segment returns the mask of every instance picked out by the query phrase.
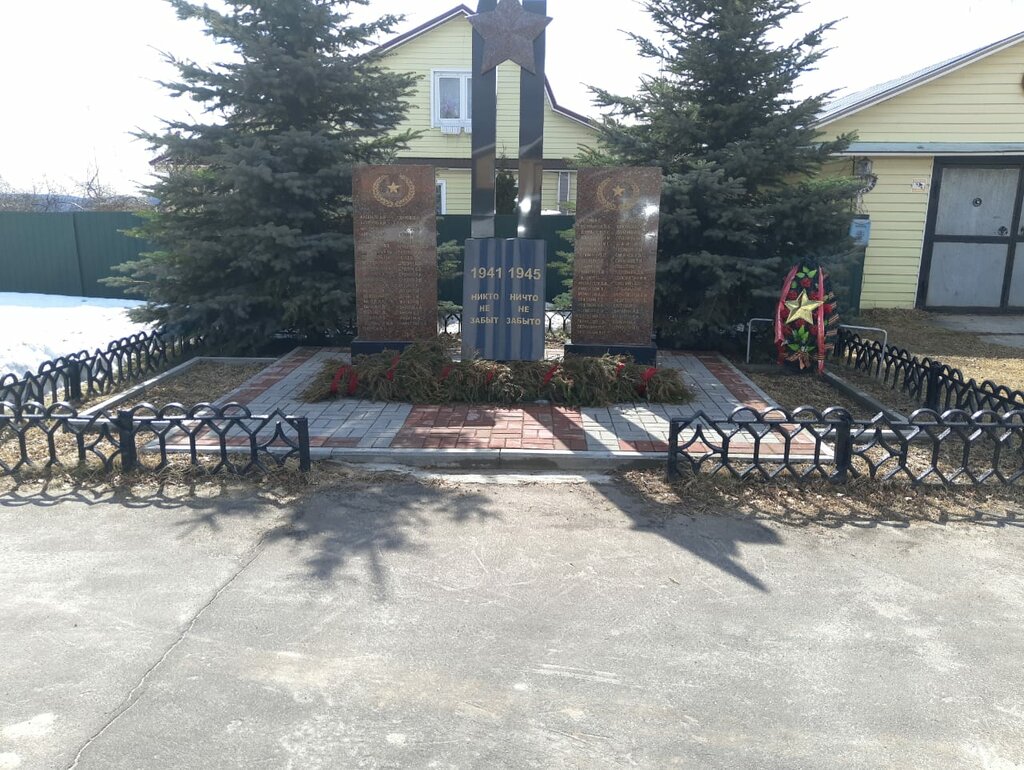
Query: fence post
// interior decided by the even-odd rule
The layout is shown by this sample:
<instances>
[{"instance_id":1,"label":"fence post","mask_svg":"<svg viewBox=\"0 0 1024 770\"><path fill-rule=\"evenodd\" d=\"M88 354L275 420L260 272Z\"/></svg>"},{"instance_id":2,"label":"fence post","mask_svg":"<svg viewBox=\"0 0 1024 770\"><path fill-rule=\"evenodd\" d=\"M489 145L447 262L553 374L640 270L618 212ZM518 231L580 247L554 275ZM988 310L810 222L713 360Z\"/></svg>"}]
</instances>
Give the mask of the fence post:
<instances>
[{"instance_id":1,"label":"fence post","mask_svg":"<svg viewBox=\"0 0 1024 770\"><path fill-rule=\"evenodd\" d=\"M844 414L837 423L831 423L836 427L835 450L835 457L836 473L832 478L837 483L844 484L848 482L852 465L853 451L852 428L852 417L848 414Z\"/></svg>"},{"instance_id":2,"label":"fence post","mask_svg":"<svg viewBox=\"0 0 1024 770\"><path fill-rule=\"evenodd\" d=\"M678 439L680 431L680 426L674 421L670 421L670 427L668 447L667 470L667 477L670 479L678 478L679 474L678 469Z\"/></svg>"},{"instance_id":3,"label":"fence post","mask_svg":"<svg viewBox=\"0 0 1024 770\"><path fill-rule=\"evenodd\" d=\"M77 360L73 360L68 363L67 373L69 398L76 403L82 400L81 373L81 363Z\"/></svg>"},{"instance_id":4,"label":"fence post","mask_svg":"<svg viewBox=\"0 0 1024 770\"><path fill-rule=\"evenodd\" d=\"M925 400L925 407L936 412L940 412L940 398L939 385L942 367L939 363L932 361L930 365L927 376L927 390Z\"/></svg>"},{"instance_id":5,"label":"fence post","mask_svg":"<svg viewBox=\"0 0 1024 770\"><path fill-rule=\"evenodd\" d=\"M310 442L308 418L302 417L297 420L297 427L299 450L299 463L300 471L307 472L311 469Z\"/></svg>"},{"instance_id":6,"label":"fence post","mask_svg":"<svg viewBox=\"0 0 1024 770\"><path fill-rule=\"evenodd\" d=\"M120 445L122 470L128 472L135 470L138 465L138 454L135 440L133 412L120 409L114 422L117 428L118 436L118 441Z\"/></svg>"}]
</instances>

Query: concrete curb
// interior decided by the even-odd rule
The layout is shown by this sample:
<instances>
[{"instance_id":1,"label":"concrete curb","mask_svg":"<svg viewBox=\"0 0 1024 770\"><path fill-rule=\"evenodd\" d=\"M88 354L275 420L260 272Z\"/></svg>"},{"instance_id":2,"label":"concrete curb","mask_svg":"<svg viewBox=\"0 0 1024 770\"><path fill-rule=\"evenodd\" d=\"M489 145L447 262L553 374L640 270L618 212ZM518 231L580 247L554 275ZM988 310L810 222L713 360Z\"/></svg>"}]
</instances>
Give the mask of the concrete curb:
<instances>
[{"instance_id":1,"label":"concrete curb","mask_svg":"<svg viewBox=\"0 0 1024 770\"><path fill-rule=\"evenodd\" d=\"M845 395L876 413L882 412L889 420L908 422L908 418L900 413L884 405L884 404L832 372L827 371L822 374L822 378L830 385Z\"/></svg>"},{"instance_id":2,"label":"concrete curb","mask_svg":"<svg viewBox=\"0 0 1024 770\"><path fill-rule=\"evenodd\" d=\"M666 453L606 452L575 452L569 451L496 449L491 450L354 448L311 448L311 457L315 460L327 460L355 464L389 464L420 468L531 470L586 470L593 471L659 467L666 462Z\"/></svg>"}]
</instances>

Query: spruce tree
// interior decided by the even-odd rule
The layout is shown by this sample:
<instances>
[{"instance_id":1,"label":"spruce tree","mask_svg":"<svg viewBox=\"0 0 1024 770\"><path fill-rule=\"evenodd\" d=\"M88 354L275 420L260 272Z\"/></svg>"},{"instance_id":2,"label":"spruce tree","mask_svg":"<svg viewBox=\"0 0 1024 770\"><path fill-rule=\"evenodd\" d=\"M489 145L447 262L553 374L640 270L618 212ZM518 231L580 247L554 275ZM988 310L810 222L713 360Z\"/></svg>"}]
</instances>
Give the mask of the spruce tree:
<instances>
[{"instance_id":1,"label":"spruce tree","mask_svg":"<svg viewBox=\"0 0 1024 770\"><path fill-rule=\"evenodd\" d=\"M777 296L784 265L803 259L812 260L846 250L852 205L858 185L847 179L818 176L824 162L848 146L852 135L825 142L812 124L830 93L799 99L792 96L799 77L824 57L823 36L834 24L822 25L790 44L772 42L782 22L801 9L799 0L645 0L644 5L660 32L659 42L632 34L642 56L654 62L658 73L646 78L635 96L619 96L594 88L595 101L609 112L601 131L601 146L588 161L661 166L665 175L659 250L657 321L668 341L681 345L712 343L723 328L770 311L770 299Z\"/></svg>"},{"instance_id":2,"label":"spruce tree","mask_svg":"<svg viewBox=\"0 0 1024 770\"><path fill-rule=\"evenodd\" d=\"M178 80L162 84L174 94L199 104L201 119L166 122L162 132L141 134L160 155L161 170L148 191L160 204L136 234L154 245L154 251L122 268L130 277L113 279L149 300L136 314L137 319L221 337L234 349L256 348L278 331L289 329L318 338L330 334L355 314L351 200L352 169L356 164L388 161L413 135L398 130L416 77L385 70L373 53L372 42L401 19L390 15L362 25L352 20L352 7L366 5L368 0L226 0L224 13L183 0L169 0L181 20L198 19L204 24L206 34L235 52L226 62L209 67L167 56L178 72Z\"/></svg>"}]
</instances>

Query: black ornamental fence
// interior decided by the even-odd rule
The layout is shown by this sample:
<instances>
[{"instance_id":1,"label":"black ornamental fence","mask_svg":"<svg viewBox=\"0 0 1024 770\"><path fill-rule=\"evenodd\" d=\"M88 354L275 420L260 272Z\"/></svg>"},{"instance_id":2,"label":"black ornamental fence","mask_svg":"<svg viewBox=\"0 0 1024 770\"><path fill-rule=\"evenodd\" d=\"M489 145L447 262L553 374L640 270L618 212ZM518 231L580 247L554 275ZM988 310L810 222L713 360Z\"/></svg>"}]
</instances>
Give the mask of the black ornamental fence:
<instances>
[{"instance_id":1,"label":"black ornamental fence","mask_svg":"<svg viewBox=\"0 0 1024 770\"><path fill-rule=\"evenodd\" d=\"M106 471L160 471L170 466L172 456L188 456L191 466L216 474L262 472L295 460L302 471L310 468L310 445L307 419L284 414L254 415L245 406L201 404L188 409L175 403L159 409L147 404L115 411L80 410L82 401L117 392L150 378L199 353L205 344L201 337L156 332L133 335L110 343L105 349L69 355L42 363L34 373L0 376L0 474L22 474L28 469L56 466L99 467Z\"/></svg>"},{"instance_id":2,"label":"black ornamental fence","mask_svg":"<svg viewBox=\"0 0 1024 770\"><path fill-rule=\"evenodd\" d=\"M545 314L545 334L564 334L568 336L571 332L572 314L571 310L547 310ZM440 333L457 334L461 333L463 313L459 310L443 311L438 313L438 328Z\"/></svg>"},{"instance_id":3,"label":"black ornamental fence","mask_svg":"<svg viewBox=\"0 0 1024 770\"><path fill-rule=\"evenodd\" d=\"M159 409L147 404L113 412L80 412L66 402L53 404L0 402L0 475L19 475L30 469L48 469L55 466L102 468L104 472L163 471L171 465L173 457L187 457L190 466L211 474L265 472L294 460L301 471L309 471L311 464L308 418L289 416L279 411L268 415L256 415L240 404L217 406L203 403L187 409L175 403Z\"/></svg>"},{"instance_id":4,"label":"black ornamental fence","mask_svg":"<svg viewBox=\"0 0 1024 770\"><path fill-rule=\"evenodd\" d=\"M906 420L891 419L881 414L871 419L854 419L845 409L831 408L821 412L807 407L791 412L778 409L763 411L740 407L727 420L715 420L702 413L670 422L668 476L677 478L683 469L693 472L726 473L736 479L776 480L785 477L801 482L821 479L841 484L863 478L879 481L905 480L915 485L934 483L946 485L1015 485L1024 480L1024 410L1006 412L950 410L941 414L931 410L919 410Z\"/></svg>"},{"instance_id":5,"label":"black ornamental fence","mask_svg":"<svg viewBox=\"0 0 1024 770\"><path fill-rule=\"evenodd\" d=\"M848 367L874 377L894 390L898 390L927 409L937 412L960 410L972 413L984 410L1006 413L1024 410L1024 392L987 380L980 383L967 377L959 370L935 360L917 357L905 350L873 340L865 340L848 330L840 329L833 350L833 360Z\"/></svg>"},{"instance_id":6,"label":"black ornamental fence","mask_svg":"<svg viewBox=\"0 0 1024 770\"><path fill-rule=\"evenodd\" d=\"M159 331L140 333L112 342L104 349L98 349L93 352L84 351L44 362L35 371L20 375L12 373L0 376L0 400L18 405L34 402L79 402L97 396L112 393L128 385L144 380L196 354L203 344L202 337L174 335Z\"/></svg>"}]
</instances>

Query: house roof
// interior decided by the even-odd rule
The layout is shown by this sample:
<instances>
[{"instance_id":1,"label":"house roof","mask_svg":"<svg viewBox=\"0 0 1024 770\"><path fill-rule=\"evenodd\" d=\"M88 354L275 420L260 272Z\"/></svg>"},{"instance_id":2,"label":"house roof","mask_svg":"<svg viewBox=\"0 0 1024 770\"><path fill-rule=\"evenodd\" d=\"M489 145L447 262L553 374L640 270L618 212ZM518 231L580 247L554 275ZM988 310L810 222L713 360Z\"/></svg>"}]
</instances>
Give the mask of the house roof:
<instances>
[{"instance_id":1,"label":"house roof","mask_svg":"<svg viewBox=\"0 0 1024 770\"><path fill-rule=\"evenodd\" d=\"M454 19L462 17L467 18L476 13L464 4L460 4L432 19L382 44L376 49L376 53L386 53ZM545 87L549 101L554 112L574 121L590 127L596 127L596 122L590 118L559 105L556 99L549 79L545 77Z\"/></svg>"},{"instance_id":2,"label":"house roof","mask_svg":"<svg viewBox=\"0 0 1024 770\"><path fill-rule=\"evenodd\" d=\"M846 96L841 97L827 104L816 122L819 126L830 123L897 96L1008 48L1024 41L1024 30L1004 39L938 63L926 68Z\"/></svg>"}]
</instances>

